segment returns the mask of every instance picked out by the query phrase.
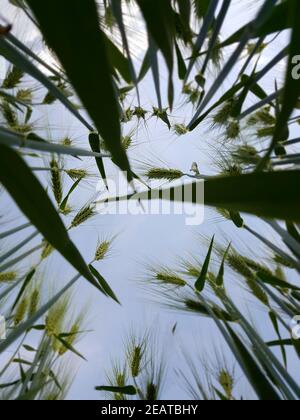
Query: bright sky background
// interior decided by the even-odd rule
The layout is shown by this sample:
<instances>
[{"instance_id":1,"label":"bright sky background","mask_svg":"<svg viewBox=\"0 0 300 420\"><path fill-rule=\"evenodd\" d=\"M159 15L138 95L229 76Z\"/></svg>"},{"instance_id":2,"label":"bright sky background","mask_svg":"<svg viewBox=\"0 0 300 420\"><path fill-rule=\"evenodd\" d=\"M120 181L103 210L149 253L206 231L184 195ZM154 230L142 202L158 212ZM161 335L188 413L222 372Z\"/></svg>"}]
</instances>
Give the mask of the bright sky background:
<instances>
[{"instance_id":1,"label":"bright sky background","mask_svg":"<svg viewBox=\"0 0 300 420\"><path fill-rule=\"evenodd\" d=\"M87 312L88 328L93 330L77 346L79 350L88 359L88 363L74 361L78 372L69 395L70 399L96 399L103 396L93 391L94 386L105 384L105 370L111 366L110 362L124 355L123 342L126 334L133 330L143 334L148 329L154 329L169 365L169 375L163 395L166 399L189 398L181 379L174 378L174 368L184 368L182 349L193 355L196 365L200 366L198 356L212 355L215 350L228 354L212 321L168 310L155 302L140 281L145 275L145 265L151 264L177 268L179 258L193 256L202 262L207 252L201 237L210 238L215 232L217 241L225 243L224 237L234 240L234 244L240 246L255 259L263 248L247 234L236 230L230 222L223 221L213 211L206 209L205 224L196 228L187 228L183 216L104 216L98 215L71 235L88 262L94 254L98 239L105 239L117 235L110 257L104 262L97 264L97 268L111 285L122 303L121 307L104 298L82 280L77 286L72 303L75 312L83 306ZM178 138L159 122L153 120L145 125L141 123L135 135L135 144L130 155L138 168L140 162L158 163L160 159L171 167L180 169L184 172L189 172L192 162L197 161L201 172L211 173L210 161L213 150L209 145L220 133L209 131L209 126L205 125L186 136ZM39 109L35 115L36 125L43 128L46 120L49 126L47 133L55 140L68 135L76 140L76 145L87 147L87 132L58 104L54 107ZM266 339L273 338L271 326L262 322L261 307L256 303L252 304L250 313L250 297L236 282L231 274L227 273L226 281L236 299L254 320L258 321L258 328ZM0 0L0 13L14 23L14 33L23 41L29 42L43 58L47 57L44 51L39 48L40 42L36 31L29 30L15 9L8 6L6 0ZM233 2L235 5L227 19L222 32L224 39L243 23L250 19L257 9L258 1L243 0ZM73 270L58 256L53 256L44 268L46 276L58 287L73 276ZM83 166L95 174L95 178L83 186L72 201L77 208L93 195L97 172L93 160L83 161ZM149 75L141 86L143 108L150 109L156 101L152 79ZM190 117L179 94L181 87L177 85L178 95L174 113L178 123L188 123ZM144 35L134 35L136 61L140 61L145 44ZM276 242L276 237L266 226L248 217L250 225L264 229L270 240ZM278 39L276 46L269 48L266 60L278 52L285 45L286 39ZM264 80L264 85L268 92L273 92L273 78ZM248 388L240 377L239 388L249 396ZM224 84L223 91L233 82L236 74L232 74L229 81ZM178 327L174 337L170 331L177 321ZM108 164L108 173L113 175L116 169ZM281 65L277 68L279 80L282 80ZM0 57L0 78L4 65ZM162 80L166 83L166 73L162 69Z\"/></svg>"}]
</instances>

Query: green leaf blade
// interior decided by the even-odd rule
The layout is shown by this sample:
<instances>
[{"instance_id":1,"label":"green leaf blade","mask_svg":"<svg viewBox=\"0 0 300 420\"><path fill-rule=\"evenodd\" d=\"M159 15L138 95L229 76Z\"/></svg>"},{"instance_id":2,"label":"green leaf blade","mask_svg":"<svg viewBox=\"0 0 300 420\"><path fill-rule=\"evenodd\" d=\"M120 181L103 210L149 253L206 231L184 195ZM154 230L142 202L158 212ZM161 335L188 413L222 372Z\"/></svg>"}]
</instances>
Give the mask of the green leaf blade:
<instances>
[{"instance_id":1,"label":"green leaf blade","mask_svg":"<svg viewBox=\"0 0 300 420\"><path fill-rule=\"evenodd\" d=\"M215 237L213 237L210 245L209 250L207 255L203 266L201 271L200 275L195 284L195 288L197 292L201 292L204 290L205 284L207 278L209 267L210 262L213 248L214 242Z\"/></svg>"},{"instance_id":2,"label":"green leaf blade","mask_svg":"<svg viewBox=\"0 0 300 420\"><path fill-rule=\"evenodd\" d=\"M122 147L119 112L119 107L112 75L113 71L107 49L107 42L99 25L99 19L96 4L94 0L81 1L77 0L73 2L71 8L69 3L56 0L46 1L42 3L38 0L28 0L29 5L39 23L44 36L50 48L54 50L61 62L69 79L103 139L115 162L123 171L127 171L129 180L131 180L130 166L126 153Z\"/></svg>"}]
</instances>

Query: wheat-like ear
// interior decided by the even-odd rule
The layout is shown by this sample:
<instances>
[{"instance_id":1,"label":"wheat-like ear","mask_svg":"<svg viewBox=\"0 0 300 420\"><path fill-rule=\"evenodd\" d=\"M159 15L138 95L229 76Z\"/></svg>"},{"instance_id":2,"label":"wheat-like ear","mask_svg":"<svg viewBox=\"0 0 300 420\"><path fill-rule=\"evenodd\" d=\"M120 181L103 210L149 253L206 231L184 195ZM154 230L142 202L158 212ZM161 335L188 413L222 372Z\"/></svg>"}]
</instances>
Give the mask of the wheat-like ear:
<instances>
[{"instance_id":1,"label":"wheat-like ear","mask_svg":"<svg viewBox=\"0 0 300 420\"><path fill-rule=\"evenodd\" d=\"M225 135L227 140L233 140L238 139L241 133L241 129L240 124L237 120L231 119L230 118L228 125L226 129Z\"/></svg>"},{"instance_id":2,"label":"wheat-like ear","mask_svg":"<svg viewBox=\"0 0 300 420\"><path fill-rule=\"evenodd\" d=\"M186 83L188 84L184 84L182 89L182 93L185 95L190 95L192 92L192 83Z\"/></svg>"},{"instance_id":3,"label":"wheat-like ear","mask_svg":"<svg viewBox=\"0 0 300 420\"><path fill-rule=\"evenodd\" d=\"M19 303L16 309L14 317L14 325L17 326L24 320L28 309L28 298L26 297L24 297Z\"/></svg>"},{"instance_id":4,"label":"wheat-like ear","mask_svg":"<svg viewBox=\"0 0 300 420\"><path fill-rule=\"evenodd\" d=\"M75 228L81 225L88 220L92 218L95 214L94 207L91 205L87 205L89 206L85 207L78 212L71 223L71 227L69 228Z\"/></svg>"},{"instance_id":5,"label":"wheat-like ear","mask_svg":"<svg viewBox=\"0 0 300 420\"><path fill-rule=\"evenodd\" d=\"M267 46L267 44L263 42L258 48L256 43L251 43L250 41L247 46L247 51L248 55L250 55L254 53L257 54L261 54L263 51Z\"/></svg>"},{"instance_id":6,"label":"wheat-like ear","mask_svg":"<svg viewBox=\"0 0 300 420\"><path fill-rule=\"evenodd\" d=\"M225 126L227 125L235 103L235 99L227 101L226 101L223 106L219 108L215 114L213 116L213 126L219 127L221 126Z\"/></svg>"},{"instance_id":7,"label":"wheat-like ear","mask_svg":"<svg viewBox=\"0 0 300 420\"><path fill-rule=\"evenodd\" d=\"M61 144L65 146L70 147L72 146L73 142L71 138L67 136L68 137L64 137L61 142Z\"/></svg>"},{"instance_id":8,"label":"wheat-like ear","mask_svg":"<svg viewBox=\"0 0 300 420\"><path fill-rule=\"evenodd\" d=\"M44 242L44 246L42 250L41 256L41 260L44 260L48 258L54 251L54 247L50 244L48 242Z\"/></svg>"},{"instance_id":9,"label":"wheat-like ear","mask_svg":"<svg viewBox=\"0 0 300 420\"><path fill-rule=\"evenodd\" d=\"M232 399L233 397L233 392L235 381L234 383L234 378L231 373L224 369L221 369L218 376L218 380L228 399Z\"/></svg>"},{"instance_id":10,"label":"wheat-like ear","mask_svg":"<svg viewBox=\"0 0 300 420\"><path fill-rule=\"evenodd\" d=\"M61 356L62 356L67 353L68 349L68 348L72 347L76 340L80 331L80 326L78 322L75 322L72 326L69 333L65 340L65 341L67 345L66 346L62 345L60 347L58 350L58 354Z\"/></svg>"},{"instance_id":11,"label":"wheat-like ear","mask_svg":"<svg viewBox=\"0 0 300 420\"><path fill-rule=\"evenodd\" d=\"M212 63L215 65L218 70L219 71L221 67L222 63L224 57L222 48L220 48L221 43L221 39L219 35L216 40L216 44L215 45L212 49L211 56Z\"/></svg>"},{"instance_id":12,"label":"wheat-like ear","mask_svg":"<svg viewBox=\"0 0 300 420\"><path fill-rule=\"evenodd\" d=\"M40 301L40 288L38 287L33 290L29 297L29 304L28 313L29 317L31 317L37 312Z\"/></svg>"},{"instance_id":13,"label":"wheat-like ear","mask_svg":"<svg viewBox=\"0 0 300 420\"><path fill-rule=\"evenodd\" d=\"M268 267L265 265L261 264L258 262L249 258L244 256L243 258L245 263L254 271L263 273L268 276L273 276L273 271Z\"/></svg>"},{"instance_id":14,"label":"wheat-like ear","mask_svg":"<svg viewBox=\"0 0 300 420\"><path fill-rule=\"evenodd\" d=\"M26 103L31 104L33 99L33 94L32 90L27 88L28 89L19 89L16 94L16 98L20 101Z\"/></svg>"},{"instance_id":15,"label":"wheat-like ear","mask_svg":"<svg viewBox=\"0 0 300 420\"><path fill-rule=\"evenodd\" d=\"M268 106L264 108L256 113L255 115L259 123L263 124L267 126L272 126L276 125L276 118L271 114L270 110L270 106Z\"/></svg>"},{"instance_id":16,"label":"wheat-like ear","mask_svg":"<svg viewBox=\"0 0 300 420\"><path fill-rule=\"evenodd\" d=\"M25 74L19 67L13 66L9 71L4 80L2 84L2 88L7 89L13 89L17 87L21 82L24 75Z\"/></svg>"},{"instance_id":17,"label":"wheat-like ear","mask_svg":"<svg viewBox=\"0 0 300 420\"><path fill-rule=\"evenodd\" d=\"M196 383L197 387L191 385L192 381L188 382L188 388L195 398L199 398L199 392L205 400L210 399L216 399L216 397L223 399L234 400L234 396L233 394L236 383L235 367L230 367L221 348L219 352L216 348L215 353L212 358L212 352L210 348L208 353L206 352L202 355L197 355L197 364L189 353L184 349L184 356L189 370ZM186 374L184 374L184 378L187 379ZM219 387L221 387L221 393Z\"/></svg>"},{"instance_id":18,"label":"wheat-like ear","mask_svg":"<svg viewBox=\"0 0 300 420\"><path fill-rule=\"evenodd\" d=\"M33 127L33 126L28 122L32 114L32 112L31 108L27 108L27 110L24 123L20 123L19 120L18 113L16 112L16 108L12 106L9 102L4 99L3 99L1 103L1 108L3 117L7 125L15 132L23 135L28 134L32 131Z\"/></svg>"},{"instance_id":19,"label":"wheat-like ear","mask_svg":"<svg viewBox=\"0 0 300 420\"><path fill-rule=\"evenodd\" d=\"M129 380L129 370L127 366L127 362L123 365L122 365L118 362L114 362L111 371L106 374L108 384L113 387L116 387L121 388L125 387ZM114 400L126 400L125 396L119 393L114 393ZM107 397L111 397L110 393Z\"/></svg>"},{"instance_id":20,"label":"wheat-like ear","mask_svg":"<svg viewBox=\"0 0 300 420\"><path fill-rule=\"evenodd\" d=\"M49 374L52 381L44 386L39 397L39 400L46 401L50 401L65 400L70 390L70 388L76 376L77 372L76 366L72 360L67 360L64 358L58 363L54 363L54 367L50 370Z\"/></svg>"},{"instance_id":21,"label":"wheat-like ear","mask_svg":"<svg viewBox=\"0 0 300 420\"><path fill-rule=\"evenodd\" d=\"M186 286L186 281L181 278L177 275L176 274L169 271L165 271L163 272L159 272L155 274L155 280L161 284L170 285L182 287Z\"/></svg>"},{"instance_id":22,"label":"wheat-like ear","mask_svg":"<svg viewBox=\"0 0 300 420\"><path fill-rule=\"evenodd\" d=\"M276 118L271 114L270 110L270 106L267 106L262 109L251 115L247 121L247 125L250 126L256 126L254 125L263 126L272 126L276 125Z\"/></svg>"},{"instance_id":23,"label":"wheat-like ear","mask_svg":"<svg viewBox=\"0 0 300 420\"><path fill-rule=\"evenodd\" d=\"M145 174L145 176L150 180L163 180L174 181L179 179L183 177L184 175L181 171L176 169L156 168L149 168Z\"/></svg>"},{"instance_id":24,"label":"wheat-like ear","mask_svg":"<svg viewBox=\"0 0 300 420\"><path fill-rule=\"evenodd\" d=\"M50 337L52 337L61 333L61 327L62 325L68 309L69 301L69 296L66 297L61 299L49 310L49 311L46 317L45 324L45 328L46 334Z\"/></svg>"},{"instance_id":25,"label":"wheat-like ear","mask_svg":"<svg viewBox=\"0 0 300 420\"><path fill-rule=\"evenodd\" d=\"M73 181L84 179L88 177L88 172L84 169L69 169L64 171Z\"/></svg>"},{"instance_id":26,"label":"wheat-like ear","mask_svg":"<svg viewBox=\"0 0 300 420\"><path fill-rule=\"evenodd\" d=\"M152 382L148 382L150 383L147 383L146 392L146 400L149 401L156 401L157 399L158 393L158 389L157 385Z\"/></svg>"},{"instance_id":27,"label":"wheat-like ear","mask_svg":"<svg viewBox=\"0 0 300 420\"><path fill-rule=\"evenodd\" d=\"M129 367L129 371L132 377L135 378L139 377L145 367L147 361L145 360L148 341L147 343L147 336L138 337L131 333L127 340L127 349L126 353L128 366Z\"/></svg>"},{"instance_id":28,"label":"wheat-like ear","mask_svg":"<svg viewBox=\"0 0 300 420\"><path fill-rule=\"evenodd\" d=\"M105 240L98 245L95 255L95 261L100 261L104 259L107 255L109 251L111 245L111 241Z\"/></svg>"},{"instance_id":29,"label":"wheat-like ear","mask_svg":"<svg viewBox=\"0 0 300 420\"><path fill-rule=\"evenodd\" d=\"M183 124L175 124L173 127L174 132L179 136L181 136L185 135L189 133L189 131L188 127Z\"/></svg>"},{"instance_id":30,"label":"wheat-like ear","mask_svg":"<svg viewBox=\"0 0 300 420\"><path fill-rule=\"evenodd\" d=\"M103 18L101 15L101 20L102 24L106 26L109 31L113 32L115 27L117 23L111 6L110 4L105 2L104 5L104 14Z\"/></svg>"},{"instance_id":31,"label":"wheat-like ear","mask_svg":"<svg viewBox=\"0 0 300 420\"><path fill-rule=\"evenodd\" d=\"M135 116L139 119L137 120L145 120L147 115L149 112L141 107L139 106L137 107L135 107L133 114Z\"/></svg>"},{"instance_id":32,"label":"wheat-like ear","mask_svg":"<svg viewBox=\"0 0 300 420\"><path fill-rule=\"evenodd\" d=\"M234 162L238 165L243 165L256 164L260 161L260 157L255 147L251 146L245 144L232 151L232 158Z\"/></svg>"},{"instance_id":33,"label":"wheat-like ear","mask_svg":"<svg viewBox=\"0 0 300 420\"><path fill-rule=\"evenodd\" d=\"M285 259L283 256L279 255L275 254L277 255L274 255L273 260L275 263L286 268L293 269L297 269L296 265L293 264L292 261Z\"/></svg>"},{"instance_id":34,"label":"wheat-like ear","mask_svg":"<svg viewBox=\"0 0 300 420\"><path fill-rule=\"evenodd\" d=\"M177 272L165 267L160 266L154 267L147 263L146 267L147 271L146 276L144 283L149 284L156 286L169 286L167 287L173 286L176 288L181 287L185 287L187 284L187 282L177 274Z\"/></svg>"},{"instance_id":35,"label":"wheat-like ear","mask_svg":"<svg viewBox=\"0 0 300 420\"><path fill-rule=\"evenodd\" d=\"M60 205L62 201L63 197L63 192L62 183L61 172L57 160L53 158L50 163L51 171L51 183L53 194L58 205Z\"/></svg>"},{"instance_id":36,"label":"wheat-like ear","mask_svg":"<svg viewBox=\"0 0 300 420\"><path fill-rule=\"evenodd\" d=\"M139 376L140 372L141 363L142 359L142 348L139 346L135 346L133 350L132 349L131 359L131 363L130 365L132 377L135 378Z\"/></svg>"},{"instance_id":37,"label":"wheat-like ear","mask_svg":"<svg viewBox=\"0 0 300 420\"><path fill-rule=\"evenodd\" d=\"M132 121L134 115L134 111L133 109L129 107L124 110L122 115L121 116L121 122L124 123L128 123Z\"/></svg>"},{"instance_id":38,"label":"wheat-like ear","mask_svg":"<svg viewBox=\"0 0 300 420\"><path fill-rule=\"evenodd\" d=\"M9 272L4 272L0 273L0 284L3 283L9 283L15 281L17 278L18 273L16 271L13 271Z\"/></svg>"},{"instance_id":39,"label":"wheat-like ear","mask_svg":"<svg viewBox=\"0 0 300 420\"><path fill-rule=\"evenodd\" d=\"M221 174L225 176L237 176L242 175L243 172L241 166L233 163L233 164L230 165L226 167L225 166L223 171Z\"/></svg>"},{"instance_id":40,"label":"wheat-like ear","mask_svg":"<svg viewBox=\"0 0 300 420\"><path fill-rule=\"evenodd\" d=\"M240 256L239 254L233 251L228 254L227 259L228 264L233 270L239 274L244 278L247 285L253 295L265 305L268 306L269 302L268 298L266 294L259 285L257 281L256 276L254 272L248 265L244 257Z\"/></svg>"},{"instance_id":41,"label":"wheat-like ear","mask_svg":"<svg viewBox=\"0 0 300 420\"><path fill-rule=\"evenodd\" d=\"M274 135L275 131L275 126L269 126L271 127L266 127L258 129L256 133L256 136L259 138L272 137Z\"/></svg>"},{"instance_id":42,"label":"wheat-like ear","mask_svg":"<svg viewBox=\"0 0 300 420\"><path fill-rule=\"evenodd\" d=\"M200 98L201 100L202 90L196 87L192 87L190 90L190 94L189 92L187 103L191 103L194 106L199 103Z\"/></svg>"},{"instance_id":43,"label":"wheat-like ear","mask_svg":"<svg viewBox=\"0 0 300 420\"><path fill-rule=\"evenodd\" d=\"M126 150L127 150L132 146L133 140L132 136L128 135L127 136L123 136L121 140L123 148Z\"/></svg>"},{"instance_id":44,"label":"wheat-like ear","mask_svg":"<svg viewBox=\"0 0 300 420\"><path fill-rule=\"evenodd\" d=\"M180 271L186 276L193 278L199 278L202 268L201 264L195 259L188 260L188 259L181 258L180 261Z\"/></svg>"},{"instance_id":45,"label":"wheat-like ear","mask_svg":"<svg viewBox=\"0 0 300 420\"><path fill-rule=\"evenodd\" d=\"M4 101L2 101L1 107L3 116L5 120L9 127L13 128L18 125L17 124L18 122L16 113L9 104L8 102Z\"/></svg>"}]
</instances>

